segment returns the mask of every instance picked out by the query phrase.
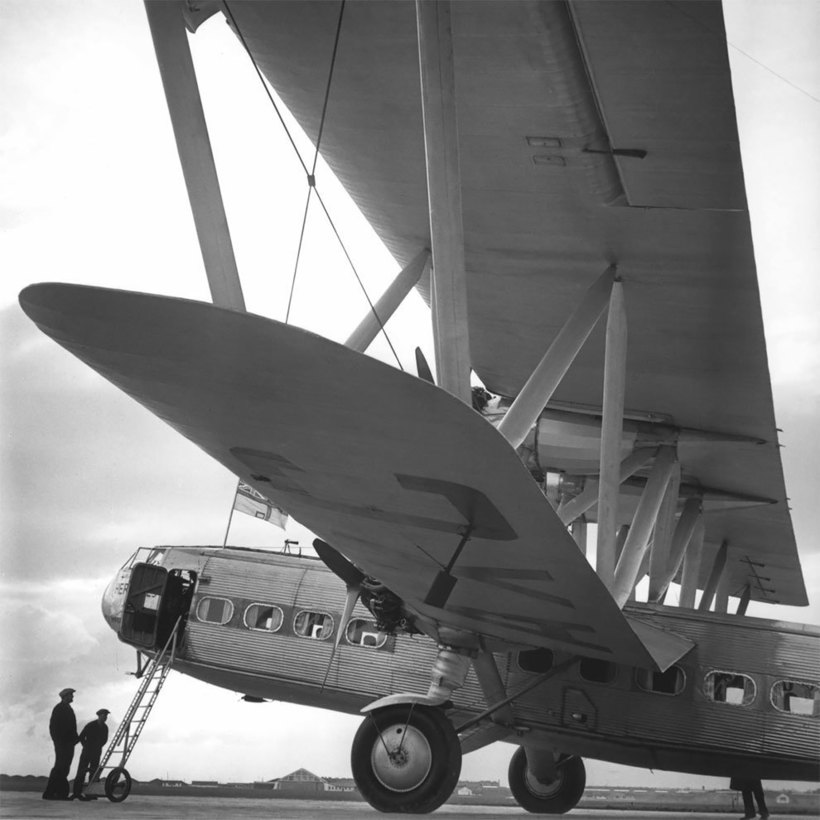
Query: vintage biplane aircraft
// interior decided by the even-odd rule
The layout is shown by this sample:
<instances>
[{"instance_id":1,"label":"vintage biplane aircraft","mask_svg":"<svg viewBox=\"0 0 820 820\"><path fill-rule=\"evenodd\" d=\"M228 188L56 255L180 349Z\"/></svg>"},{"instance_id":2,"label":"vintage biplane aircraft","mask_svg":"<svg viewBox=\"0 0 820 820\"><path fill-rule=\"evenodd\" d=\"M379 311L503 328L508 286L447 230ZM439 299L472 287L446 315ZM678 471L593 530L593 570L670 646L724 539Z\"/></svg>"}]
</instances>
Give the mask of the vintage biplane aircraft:
<instances>
[{"instance_id":1,"label":"vintage biplane aircraft","mask_svg":"<svg viewBox=\"0 0 820 820\"><path fill-rule=\"evenodd\" d=\"M352 769L362 795L380 811L428 812L449 798L464 754L500 739L517 745L508 774L513 795L530 812L561 813L575 806L585 787L583 756L648 767L722 776L816 780L820 750L820 629L746 616L748 602L807 604L781 471L721 3L556 0L496 2L149 2L146 8L215 304L63 284L33 285L20 294L23 308L42 330L314 532L319 559L237 548L161 547L137 551L106 590L102 607L112 629L156 662L255 699L279 699L366 714L352 746ZM212 15L220 17L312 140L403 269L345 345L245 311L186 37ZM419 378L364 355L394 308L415 286L431 307L436 376L420 361ZM680 587L676 606L664 603L671 583Z\"/></svg>"}]
</instances>

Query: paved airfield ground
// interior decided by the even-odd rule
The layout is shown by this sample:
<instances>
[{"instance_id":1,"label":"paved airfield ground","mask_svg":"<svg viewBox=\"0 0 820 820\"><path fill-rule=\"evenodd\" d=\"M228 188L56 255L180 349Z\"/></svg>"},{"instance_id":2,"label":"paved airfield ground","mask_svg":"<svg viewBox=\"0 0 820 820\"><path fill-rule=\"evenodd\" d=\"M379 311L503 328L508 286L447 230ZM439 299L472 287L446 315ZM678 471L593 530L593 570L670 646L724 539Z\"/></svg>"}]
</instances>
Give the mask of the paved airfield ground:
<instances>
[{"instance_id":1,"label":"paved airfield ground","mask_svg":"<svg viewBox=\"0 0 820 820\"><path fill-rule=\"evenodd\" d=\"M174 798L136 795L120 804L113 804L104 798L90 803L43 801L37 792L5 792L0 795L0 818L95 818L101 820L112 818L138 818L142 820L159 820L197 818L205 820L232 820L237 817L252 820L335 820L339 818L408 818L405 814L381 814L362 803L298 800L194 798L190 797ZM737 817L736 813L688 813L588 810L575 810L567 817L600 820L720 820ZM445 806L434 814L434 818L448 818L488 820L508 820L513 817L537 817L517 808ZM797 820L820 816L816 814L782 815ZM772 819L779 817L773 812Z\"/></svg>"}]
</instances>

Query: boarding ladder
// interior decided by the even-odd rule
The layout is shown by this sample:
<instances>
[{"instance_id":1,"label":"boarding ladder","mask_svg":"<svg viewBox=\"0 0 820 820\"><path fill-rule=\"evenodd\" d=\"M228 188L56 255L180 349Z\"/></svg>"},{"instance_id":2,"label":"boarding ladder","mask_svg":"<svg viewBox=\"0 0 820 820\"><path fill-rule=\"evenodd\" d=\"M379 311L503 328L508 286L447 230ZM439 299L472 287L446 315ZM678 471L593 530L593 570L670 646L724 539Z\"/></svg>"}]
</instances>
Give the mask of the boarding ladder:
<instances>
[{"instance_id":1,"label":"boarding ladder","mask_svg":"<svg viewBox=\"0 0 820 820\"><path fill-rule=\"evenodd\" d=\"M131 779L125 767L175 660L179 627L182 620L181 616L177 620L162 650L157 653L142 672L140 685L110 744L101 756L100 763L90 779L86 794L93 796L105 770L110 770L104 781L104 790L107 797L114 802L120 802L127 797L131 786ZM140 677L139 669L136 676ZM112 758L117 762L111 763Z\"/></svg>"}]
</instances>

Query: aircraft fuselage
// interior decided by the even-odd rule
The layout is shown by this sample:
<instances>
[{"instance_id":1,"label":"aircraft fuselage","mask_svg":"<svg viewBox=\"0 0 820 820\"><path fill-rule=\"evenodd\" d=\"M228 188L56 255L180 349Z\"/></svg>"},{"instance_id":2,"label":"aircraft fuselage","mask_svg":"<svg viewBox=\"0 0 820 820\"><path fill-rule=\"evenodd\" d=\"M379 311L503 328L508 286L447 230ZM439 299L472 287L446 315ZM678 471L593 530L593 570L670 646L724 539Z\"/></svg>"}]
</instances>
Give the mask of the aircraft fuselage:
<instances>
[{"instance_id":1,"label":"aircraft fuselage","mask_svg":"<svg viewBox=\"0 0 820 820\"><path fill-rule=\"evenodd\" d=\"M697 646L665 674L584 658L513 702L514 723L504 741L540 745L563 753L650 768L729 777L740 772L765 779L817 780L820 751L820 628L644 604L633 604L629 614L693 640ZM255 550L171 547L140 551L106 590L102 609L121 639L149 653L162 641L175 613L187 616L174 663L176 671L256 699L281 700L355 714L378 698L397 692L425 692L438 647L425 635L379 633L371 613L358 603L327 673L344 603L344 587L317 559ZM512 693L566 658L559 652L533 648L494 655L506 691ZM456 728L488 707L473 669L462 686L454 691L448 715ZM135 614L133 593L128 592L133 567L144 566L159 579L167 572L167 588L150 590L152 579L140 584L149 604Z\"/></svg>"}]
</instances>

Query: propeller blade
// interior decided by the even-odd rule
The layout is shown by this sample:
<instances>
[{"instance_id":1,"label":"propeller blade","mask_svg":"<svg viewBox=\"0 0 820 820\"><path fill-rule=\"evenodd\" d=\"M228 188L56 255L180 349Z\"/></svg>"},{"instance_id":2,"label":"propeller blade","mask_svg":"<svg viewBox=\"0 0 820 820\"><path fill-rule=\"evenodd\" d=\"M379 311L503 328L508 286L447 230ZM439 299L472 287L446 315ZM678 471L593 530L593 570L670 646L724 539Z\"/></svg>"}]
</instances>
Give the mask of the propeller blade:
<instances>
[{"instance_id":1,"label":"propeller blade","mask_svg":"<svg viewBox=\"0 0 820 820\"><path fill-rule=\"evenodd\" d=\"M419 347L416 347L415 352L416 365L419 378L427 381L430 383L436 385L430 368L423 353Z\"/></svg>"},{"instance_id":2,"label":"propeller blade","mask_svg":"<svg viewBox=\"0 0 820 820\"><path fill-rule=\"evenodd\" d=\"M347 586L347 595L344 608L339 627L323 681L321 687L321 691L323 691L332 666L333 661L340 643L342 634L345 629L349 619L358 600L361 588L360 584Z\"/></svg>"},{"instance_id":3,"label":"propeller blade","mask_svg":"<svg viewBox=\"0 0 820 820\"><path fill-rule=\"evenodd\" d=\"M319 557L327 567L343 581L348 588L359 587L364 577L363 573L334 548L317 537L313 542L313 546Z\"/></svg>"}]
</instances>

